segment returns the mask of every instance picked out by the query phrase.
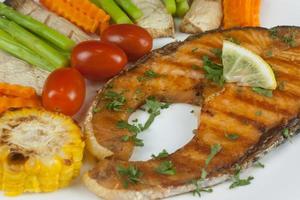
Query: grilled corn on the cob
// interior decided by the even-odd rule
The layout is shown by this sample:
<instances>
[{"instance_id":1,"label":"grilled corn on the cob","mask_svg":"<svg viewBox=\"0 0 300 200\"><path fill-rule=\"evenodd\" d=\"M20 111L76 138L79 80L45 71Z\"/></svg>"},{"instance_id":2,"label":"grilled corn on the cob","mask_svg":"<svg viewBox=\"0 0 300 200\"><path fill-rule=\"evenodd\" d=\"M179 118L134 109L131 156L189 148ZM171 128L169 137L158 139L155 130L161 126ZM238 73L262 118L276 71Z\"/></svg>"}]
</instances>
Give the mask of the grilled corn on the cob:
<instances>
[{"instance_id":1,"label":"grilled corn on the cob","mask_svg":"<svg viewBox=\"0 0 300 200\"><path fill-rule=\"evenodd\" d=\"M25 109L6 112L0 119L0 189L4 191L5 195L12 196L18 195L24 192L51 192L68 185L72 179L78 175L81 167L83 154L84 144L81 137L81 133L79 128L70 118L63 115L46 111L39 109Z\"/></svg>"}]
</instances>

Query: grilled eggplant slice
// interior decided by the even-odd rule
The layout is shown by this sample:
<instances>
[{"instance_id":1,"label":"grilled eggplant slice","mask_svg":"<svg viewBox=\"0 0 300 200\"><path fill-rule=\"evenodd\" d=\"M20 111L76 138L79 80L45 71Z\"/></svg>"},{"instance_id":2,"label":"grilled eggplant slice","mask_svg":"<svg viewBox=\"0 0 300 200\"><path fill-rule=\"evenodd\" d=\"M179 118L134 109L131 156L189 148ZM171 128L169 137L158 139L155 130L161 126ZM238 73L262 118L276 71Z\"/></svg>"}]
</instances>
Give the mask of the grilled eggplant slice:
<instances>
[{"instance_id":1,"label":"grilled eggplant slice","mask_svg":"<svg viewBox=\"0 0 300 200\"><path fill-rule=\"evenodd\" d=\"M166 197L191 191L196 188L190 181L200 179L202 169L206 169L207 175L201 186L206 187L220 183L234 174L236 165L246 168L268 151L280 144L286 139L282 133L287 131L291 137L300 130L300 35L300 27L277 27L270 30L263 28L244 28L221 31L213 31L192 36L182 43L174 43L153 52L135 64L132 68L113 79L100 91L88 114L85 124L86 135L88 140L88 146L93 155L99 158L112 157L100 162L84 176L84 181L89 189L105 199L154 199ZM120 120L128 120L129 115L128 110L136 109L145 102L146 98L151 95L165 101L190 103L202 106L202 112L200 116L201 123L193 139L185 146L166 158L149 160L144 162L128 162L134 146L131 142L121 142L122 136L131 134L127 131L116 129L116 123ZM254 92L251 88L228 84L219 87L205 78L202 57L207 56L214 62L221 62L216 50L221 49L224 40L234 41L258 54L271 65L277 76L277 80L280 86L274 91L272 98ZM112 111L107 108L109 101L104 95L109 91L122 93L127 102L117 111ZM171 161L173 166L176 170L176 174L169 176L157 173L157 169L163 161ZM118 173L118 165L130 169L137 179L124 187L124 173ZM211 147L216 145L222 148L207 166L206 161L210 153ZM139 82L149 70L159 75ZM238 140L231 140L225 135L232 133L239 134Z\"/></svg>"}]
</instances>

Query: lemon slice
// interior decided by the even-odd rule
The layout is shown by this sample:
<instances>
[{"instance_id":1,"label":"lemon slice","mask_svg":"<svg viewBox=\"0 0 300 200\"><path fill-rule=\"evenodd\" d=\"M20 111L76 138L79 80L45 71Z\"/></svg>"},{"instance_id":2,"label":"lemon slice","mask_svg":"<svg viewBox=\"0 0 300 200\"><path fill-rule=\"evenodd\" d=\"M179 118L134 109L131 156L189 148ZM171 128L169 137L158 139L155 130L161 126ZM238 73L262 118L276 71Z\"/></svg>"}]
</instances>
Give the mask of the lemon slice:
<instances>
[{"instance_id":1,"label":"lemon slice","mask_svg":"<svg viewBox=\"0 0 300 200\"><path fill-rule=\"evenodd\" d=\"M277 88L277 84L274 73L270 65L266 62L259 56L247 49L243 47L228 41L224 41L223 46L222 60L224 69L223 70L223 74L226 82L236 82L243 86L260 87L265 89L269 89L273 90Z\"/></svg>"}]
</instances>

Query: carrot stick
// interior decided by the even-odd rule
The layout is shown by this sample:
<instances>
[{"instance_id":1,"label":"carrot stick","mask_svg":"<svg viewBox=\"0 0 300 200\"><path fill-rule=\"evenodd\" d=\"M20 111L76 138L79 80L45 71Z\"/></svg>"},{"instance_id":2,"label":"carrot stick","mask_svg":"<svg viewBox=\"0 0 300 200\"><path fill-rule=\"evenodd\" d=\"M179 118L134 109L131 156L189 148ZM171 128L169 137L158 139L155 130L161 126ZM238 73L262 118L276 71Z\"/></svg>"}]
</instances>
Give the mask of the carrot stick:
<instances>
[{"instance_id":1,"label":"carrot stick","mask_svg":"<svg viewBox=\"0 0 300 200\"><path fill-rule=\"evenodd\" d=\"M36 97L36 93L34 89L30 87L21 86L19 85L15 85L4 83L0 83L0 95L11 96L23 98L32 98Z\"/></svg>"},{"instance_id":2,"label":"carrot stick","mask_svg":"<svg viewBox=\"0 0 300 200\"><path fill-rule=\"evenodd\" d=\"M110 16L108 15L102 10L92 3L87 0L39 0L45 7L72 22L86 31L94 34L99 27L101 31L108 27L109 25Z\"/></svg>"},{"instance_id":3,"label":"carrot stick","mask_svg":"<svg viewBox=\"0 0 300 200\"><path fill-rule=\"evenodd\" d=\"M224 19L223 24L224 28L228 28L246 26L259 26L260 24L259 20L260 8L261 0L223 0L223 5Z\"/></svg>"},{"instance_id":4,"label":"carrot stick","mask_svg":"<svg viewBox=\"0 0 300 200\"><path fill-rule=\"evenodd\" d=\"M40 105L40 101L39 103L38 99L26 99L18 97L14 97L0 96L0 113L2 110L2 112L9 109L14 108L32 107L39 107Z\"/></svg>"}]
</instances>

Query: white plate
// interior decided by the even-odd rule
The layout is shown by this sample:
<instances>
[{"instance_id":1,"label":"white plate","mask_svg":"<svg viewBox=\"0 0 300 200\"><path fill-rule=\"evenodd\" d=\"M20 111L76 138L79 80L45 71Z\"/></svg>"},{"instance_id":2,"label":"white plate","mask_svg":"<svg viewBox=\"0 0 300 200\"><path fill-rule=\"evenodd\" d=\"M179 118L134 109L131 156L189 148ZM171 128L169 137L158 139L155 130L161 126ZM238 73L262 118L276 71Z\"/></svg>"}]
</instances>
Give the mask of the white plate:
<instances>
[{"instance_id":1,"label":"white plate","mask_svg":"<svg viewBox=\"0 0 300 200\"><path fill-rule=\"evenodd\" d=\"M233 200L237 199L250 200L256 199L289 200L296 200L300 198L300 192L299 188L300 182L300 175L299 171L300 167L299 153L300 149L300 139L296 137L292 143L286 143L267 155L262 161L266 166L265 169L249 169L244 176L251 175L255 177L251 185L233 190L228 189L230 183L225 183L215 187L213 194L204 194L202 198L206 200ZM144 160L149 158L152 153L158 153L164 148L172 152L184 145L192 138L192 131L197 125L197 112L191 115L190 111L197 108L187 105L177 104L171 106L171 108L164 110L151 127L146 133L142 135L145 142L145 147L136 149L133 155L132 159L139 160ZM300 0L263 0L261 16L262 25L268 27L279 25L296 25L300 26ZM63 189L53 193L45 194L27 194L13 198L4 197L0 195L0 199L5 200L15 199L20 200L62 200L66 199L77 200L95 200L100 199L88 191L82 184L78 178L69 188ZM194 197L190 194L186 194L169 199L176 200L188 200L199 199L198 197ZM155 48L160 47L174 40L170 39L160 39L155 41ZM95 94L95 90L99 87L97 84L90 84L90 92L87 101L90 101ZM141 119L145 119L145 113L134 113ZM177 34L176 38L182 40L187 36L183 34ZM176 132L176 137L173 136ZM85 107L82 112L86 109Z\"/></svg>"}]
</instances>

